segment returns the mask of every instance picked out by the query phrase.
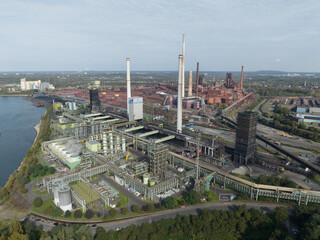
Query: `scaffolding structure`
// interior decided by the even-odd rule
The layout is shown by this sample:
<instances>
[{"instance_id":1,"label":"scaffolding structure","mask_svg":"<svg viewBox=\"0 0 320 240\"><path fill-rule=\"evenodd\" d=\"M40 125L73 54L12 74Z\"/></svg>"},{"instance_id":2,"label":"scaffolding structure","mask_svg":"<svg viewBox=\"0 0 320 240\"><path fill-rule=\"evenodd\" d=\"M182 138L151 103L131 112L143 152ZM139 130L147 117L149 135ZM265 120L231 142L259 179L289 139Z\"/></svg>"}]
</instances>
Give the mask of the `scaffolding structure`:
<instances>
[{"instance_id":1,"label":"scaffolding structure","mask_svg":"<svg viewBox=\"0 0 320 240\"><path fill-rule=\"evenodd\" d=\"M149 172L154 175L161 175L164 169L165 170L166 168L168 151L169 150L167 146L162 144L157 144L153 143L148 146L148 154L150 159L149 166Z\"/></svg>"},{"instance_id":2,"label":"scaffolding structure","mask_svg":"<svg viewBox=\"0 0 320 240\"><path fill-rule=\"evenodd\" d=\"M247 165L249 160L253 160L256 150L256 135L257 117L257 113L253 112L242 112L238 113L236 136L236 141L234 153L234 161L242 165L242 164Z\"/></svg>"}]
</instances>

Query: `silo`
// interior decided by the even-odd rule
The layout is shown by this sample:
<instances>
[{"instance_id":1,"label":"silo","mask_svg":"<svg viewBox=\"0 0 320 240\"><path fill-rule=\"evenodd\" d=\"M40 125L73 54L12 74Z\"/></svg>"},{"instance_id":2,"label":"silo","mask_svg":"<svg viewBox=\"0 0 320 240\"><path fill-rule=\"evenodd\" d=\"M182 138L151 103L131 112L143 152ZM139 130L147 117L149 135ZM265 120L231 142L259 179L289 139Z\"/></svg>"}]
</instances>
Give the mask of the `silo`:
<instances>
[{"instance_id":1,"label":"silo","mask_svg":"<svg viewBox=\"0 0 320 240\"><path fill-rule=\"evenodd\" d=\"M146 173L144 174L143 175L143 184L146 184L147 185L149 181L150 175L151 174Z\"/></svg>"},{"instance_id":2,"label":"silo","mask_svg":"<svg viewBox=\"0 0 320 240\"><path fill-rule=\"evenodd\" d=\"M61 187L60 187L58 192L59 198L59 206L64 212L68 210L70 211L72 210L72 206L71 195L70 187L66 185L65 185Z\"/></svg>"},{"instance_id":3,"label":"silo","mask_svg":"<svg viewBox=\"0 0 320 240\"><path fill-rule=\"evenodd\" d=\"M55 180L52 184L53 189L52 189L54 196L54 203L55 205L59 205L59 199L58 192L59 188L62 184L62 181L60 180Z\"/></svg>"}]
</instances>

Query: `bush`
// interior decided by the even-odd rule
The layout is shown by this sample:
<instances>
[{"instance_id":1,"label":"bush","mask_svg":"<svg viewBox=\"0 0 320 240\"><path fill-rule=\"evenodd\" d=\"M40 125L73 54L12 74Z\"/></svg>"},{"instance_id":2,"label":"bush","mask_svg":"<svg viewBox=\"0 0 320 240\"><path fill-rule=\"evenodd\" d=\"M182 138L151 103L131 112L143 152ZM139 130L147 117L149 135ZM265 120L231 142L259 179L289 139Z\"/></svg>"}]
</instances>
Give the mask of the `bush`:
<instances>
[{"instance_id":1,"label":"bush","mask_svg":"<svg viewBox=\"0 0 320 240\"><path fill-rule=\"evenodd\" d=\"M40 197L36 197L33 202L33 205L38 208L39 207L42 205L42 201Z\"/></svg>"},{"instance_id":2,"label":"bush","mask_svg":"<svg viewBox=\"0 0 320 240\"><path fill-rule=\"evenodd\" d=\"M100 212L96 212L96 216L100 218L101 217L101 213Z\"/></svg>"},{"instance_id":3,"label":"bush","mask_svg":"<svg viewBox=\"0 0 320 240\"><path fill-rule=\"evenodd\" d=\"M120 200L118 203L117 201L116 207L118 208L122 207L121 206Z\"/></svg>"},{"instance_id":4,"label":"bush","mask_svg":"<svg viewBox=\"0 0 320 240\"><path fill-rule=\"evenodd\" d=\"M112 217L115 217L117 214L117 210L116 209L112 209L109 211L109 215Z\"/></svg>"},{"instance_id":5,"label":"bush","mask_svg":"<svg viewBox=\"0 0 320 240\"><path fill-rule=\"evenodd\" d=\"M71 215L71 211L67 210L65 213L65 217L70 217Z\"/></svg>"},{"instance_id":6,"label":"bush","mask_svg":"<svg viewBox=\"0 0 320 240\"><path fill-rule=\"evenodd\" d=\"M124 215L128 214L128 208L125 207L121 209L121 213Z\"/></svg>"},{"instance_id":7,"label":"bush","mask_svg":"<svg viewBox=\"0 0 320 240\"><path fill-rule=\"evenodd\" d=\"M82 211L78 209L78 211L77 209L74 213L74 217L77 218L81 218L82 216Z\"/></svg>"},{"instance_id":8,"label":"bush","mask_svg":"<svg viewBox=\"0 0 320 240\"><path fill-rule=\"evenodd\" d=\"M85 218L90 219L94 216L94 212L90 209L88 209L85 214Z\"/></svg>"}]
</instances>

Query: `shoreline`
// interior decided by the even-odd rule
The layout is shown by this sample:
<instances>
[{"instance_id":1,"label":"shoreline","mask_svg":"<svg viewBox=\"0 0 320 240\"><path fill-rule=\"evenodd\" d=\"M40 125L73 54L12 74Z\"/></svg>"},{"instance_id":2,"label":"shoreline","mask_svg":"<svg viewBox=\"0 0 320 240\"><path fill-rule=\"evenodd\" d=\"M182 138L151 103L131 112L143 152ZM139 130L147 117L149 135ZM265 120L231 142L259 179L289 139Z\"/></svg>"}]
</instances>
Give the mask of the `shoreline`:
<instances>
[{"instance_id":1,"label":"shoreline","mask_svg":"<svg viewBox=\"0 0 320 240\"><path fill-rule=\"evenodd\" d=\"M38 137L40 132L41 120L40 121L36 126L35 124L34 128L36 132L36 135L34 139L33 143L31 147L34 146L35 143Z\"/></svg>"}]
</instances>

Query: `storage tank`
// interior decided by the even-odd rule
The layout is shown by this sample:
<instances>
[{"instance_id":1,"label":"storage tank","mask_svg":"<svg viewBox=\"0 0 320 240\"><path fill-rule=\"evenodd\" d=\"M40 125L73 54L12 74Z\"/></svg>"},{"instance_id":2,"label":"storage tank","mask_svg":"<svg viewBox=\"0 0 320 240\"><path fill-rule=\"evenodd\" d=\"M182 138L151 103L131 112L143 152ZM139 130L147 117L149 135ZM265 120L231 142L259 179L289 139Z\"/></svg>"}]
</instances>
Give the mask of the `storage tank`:
<instances>
[{"instance_id":1,"label":"storage tank","mask_svg":"<svg viewBox=\"0 0 320 240\"><path fill-rule=\"evenodd\" d=\"M146 173L144 174L143 175L143 184L146 184L147 185L149 181L150 175L151 174Z\"/></svg>"},{"instance_id":2,"label":"storage tank","mask_svg":"<svg viewBox=\"0 0 320 240\"><path fill-rule=\"evenodd\" d=\"M150 186L151 187L155 185L156 184L156 180L154 179L150 179L149 187Z\"/></svg>"},{"instance_id":3,"label":"storage tank","mask_svg":"<svg viewBox=\"0 0 320 240\"><path fill-rule=\"evenodd\" d=\"M72 206L71 195L70 187L66 185L63 185L63 186L59 188L58 194L59 198L59 206L64 212L68 210L70 211L72 210Z\"/></svg>"},{"instance_id":4,"label":"storage tank","mask_svg":"<svg viewBox=\"0 0 320 240\"><path fill-rule=\"evenodd\" d=\"M59 199L58 192L59 188L62 184L62 181L60 180L55 180L52 184L53 189L52 189L54 197L54 203L55 205L59 205Z\"/></svg>"}]
</instances>

